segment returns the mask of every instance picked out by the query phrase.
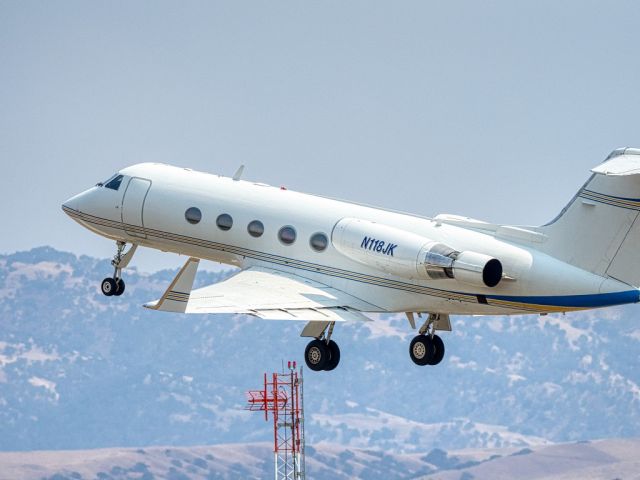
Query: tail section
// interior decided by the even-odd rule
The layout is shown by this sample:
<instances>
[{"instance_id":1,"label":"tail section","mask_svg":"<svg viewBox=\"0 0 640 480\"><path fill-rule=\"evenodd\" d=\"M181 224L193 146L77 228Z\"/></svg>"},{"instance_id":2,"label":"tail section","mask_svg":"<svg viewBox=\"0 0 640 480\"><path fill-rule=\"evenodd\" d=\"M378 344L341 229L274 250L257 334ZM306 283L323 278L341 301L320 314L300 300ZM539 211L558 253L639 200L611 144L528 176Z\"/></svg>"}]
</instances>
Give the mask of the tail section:
<instances>
[{"instance_id":1,"label":"tail section","mask_svg":"<svg viewBox=\"0 0 640 480\"><path fill-rule=\"evenodd\" d=\"M640 149L625 148L616 150L609 155L604 163L592 169L593 175L571 201L554 220L539 229L549 238L540 249L575 266L602 276L608 276L636 287L640 286L640 172Z\"/></svg>"}]
</instances>

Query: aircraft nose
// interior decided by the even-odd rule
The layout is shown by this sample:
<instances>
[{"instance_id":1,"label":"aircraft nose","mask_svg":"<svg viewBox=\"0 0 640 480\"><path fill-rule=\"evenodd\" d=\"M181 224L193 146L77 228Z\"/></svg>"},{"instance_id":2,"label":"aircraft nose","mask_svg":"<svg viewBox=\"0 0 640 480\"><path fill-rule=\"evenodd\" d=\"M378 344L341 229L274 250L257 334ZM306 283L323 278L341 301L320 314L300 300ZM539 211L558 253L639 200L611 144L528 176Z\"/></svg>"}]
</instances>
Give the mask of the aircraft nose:
<instances>
[{"instance_id":1,"label":"aircraft nose","mask_svg":"<svg viewBox=\"0 0 640 480\"><path fill-rule=\"evenodd\" d=\"M80 194L73 196L66 200L62 205L62 210L66 213L68 214L73 211L79 211L80 209L80 198L83 194Z\"/></svg>"}]
</instances>

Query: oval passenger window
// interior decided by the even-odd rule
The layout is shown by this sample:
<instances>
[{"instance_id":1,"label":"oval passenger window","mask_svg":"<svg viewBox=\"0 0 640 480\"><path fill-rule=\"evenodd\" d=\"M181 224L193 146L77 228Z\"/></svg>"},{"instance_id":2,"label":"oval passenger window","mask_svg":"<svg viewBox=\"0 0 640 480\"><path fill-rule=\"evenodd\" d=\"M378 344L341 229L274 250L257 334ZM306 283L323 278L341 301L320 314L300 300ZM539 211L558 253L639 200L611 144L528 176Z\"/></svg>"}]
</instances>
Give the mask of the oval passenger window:
<instances>
[{"instance_id":1,"label":"oval passenger window","mask_svg":"<svg viewBox=\"0 0 640 480\"><path fill-rule=\"evenodd\" d=\"M233 222L232 217L228 214L222 214L217 217L216 223L219 228L224 231L228 231L232 228Z\"/></svg>"},{"instance_id":2,"label":"oval passenger window","mask_svg":"<svg viewBox=\"0 0 640 480\"><path fill-rule=\"evenodd\" d=\"M259 220L255 220L249 223L247 228L248 232L252 237L257 237L255 238L262 236L264 232L264 225Z\"/></svg>"},{"instance_id":3,"label":"oval passenger window","mask_svg":"<svg viewBox=\"0 0 640 480\"><path fill-rule=\"evenodd\" d=\"M318 252L324 251L328 245L328 237L324 234L319 232L311 236L310 241L310 245L312 249Z\"/></svg>"},{"instance_id":4,"label":"oval passenger window","mask_svg":"<svg viewBox=\"0 0 640 480\"><path fill-rule=\"evenodd\" d=\"M185 214L185 218L188 222L192 224L196 224L200 222L202 217L201 211L197 208L195 207L191 207L186 210Z\"/></svg>"},{"instance_id":5,"label":"oval passenger window","mask_svg":"<svg viewBox=\"0 0 640 480\"><path fill-rule=\"evenodd\" d=\"M278 233L278 237L281 242L286 245L290 245L294 243L296 239L296 233L295 229L291 226L285 226L280 229Z\"/></svg>"}]
</instances>

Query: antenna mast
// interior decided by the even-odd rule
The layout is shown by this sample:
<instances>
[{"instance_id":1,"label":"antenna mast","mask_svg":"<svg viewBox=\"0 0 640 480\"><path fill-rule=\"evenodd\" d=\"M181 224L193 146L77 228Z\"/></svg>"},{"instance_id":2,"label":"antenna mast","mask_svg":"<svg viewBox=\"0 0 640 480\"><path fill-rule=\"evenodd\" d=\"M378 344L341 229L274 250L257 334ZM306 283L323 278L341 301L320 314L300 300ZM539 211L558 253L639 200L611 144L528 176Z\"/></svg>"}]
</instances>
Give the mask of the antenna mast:
<instances>
[{"instance_id":1,"label":"antenna mast","mask_svg":"<svg viewBox=\"0 0 640 480\"><path fill-rule=\"evenodd\" d=\"M302 367L296 371L296 362L288 361L287 370L281 373L273 372L270 377L265 372L263 389L247 391L247 410L254 411L264 411L265 421L269 421L269 413L271 411L274 427L275 480L305 480L305 466L304 453L305 449L304 432L303 397L303 384Z\"/></svg>"}]
</instances>

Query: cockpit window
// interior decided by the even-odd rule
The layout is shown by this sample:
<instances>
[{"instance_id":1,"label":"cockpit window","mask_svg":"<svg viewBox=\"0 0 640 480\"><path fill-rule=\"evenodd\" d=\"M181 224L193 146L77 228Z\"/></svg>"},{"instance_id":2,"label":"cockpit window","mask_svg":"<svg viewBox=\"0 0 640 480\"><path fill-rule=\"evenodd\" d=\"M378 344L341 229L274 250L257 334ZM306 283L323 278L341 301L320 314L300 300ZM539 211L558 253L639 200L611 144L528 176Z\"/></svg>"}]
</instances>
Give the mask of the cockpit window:
<instances>
[{"instance_id":1,"label":"cockpit window","mask_svg":"<svg viewBox=\"0 0 640 480\"><path fill-rule=\"evenodd\" d=\"M121 184L123 179L123 175L118 175L106 182L104 186L107 188L112 189L117 191L119 188Z\"/></svg>"},{"instance_id":2,"label":"cockpit window","mask_svg":"<svg viewBox=\"0 0 640 480\"><path fill-rule=\"evenodd\" d=\"M117 173L109 177L106 181L102 182L102 181L97 183L96 186L101 187L102 187L107 183L114 179L119 175Z\"/></svg>"}]
</instances>

